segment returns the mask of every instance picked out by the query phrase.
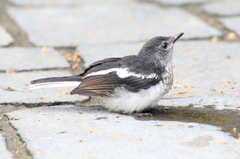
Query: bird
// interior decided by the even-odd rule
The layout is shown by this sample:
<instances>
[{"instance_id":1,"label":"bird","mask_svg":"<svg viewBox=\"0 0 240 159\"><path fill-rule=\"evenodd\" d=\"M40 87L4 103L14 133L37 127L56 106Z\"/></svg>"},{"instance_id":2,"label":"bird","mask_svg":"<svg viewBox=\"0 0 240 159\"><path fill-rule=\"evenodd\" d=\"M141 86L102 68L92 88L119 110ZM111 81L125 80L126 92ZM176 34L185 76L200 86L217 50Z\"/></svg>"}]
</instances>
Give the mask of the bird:
<instances>
[{"instance_id":1,"label":"bird","mask_svg":"<svg viewBox=\"0 0 240 159\"><path fill-rule=\"evenodd\" d=\"M121 58L115 57L103 59L95 62L86 67L82 73L76 76L54 77L39 79L31 81L30 89L37 89L49 87L60 87L75 86L76 88L71 91L70 94L76 94L84 96L100 96L105 107L111 111L126 114L140 113L147 110L156 108L158 103L164 95L168 93L172 88L174 75L173 74L172 59L174 43L185 33L179 33L173 36L156 36L147 41L142 47L137 55L133 55L125 56Z\"/></svg>"}]
</instances>

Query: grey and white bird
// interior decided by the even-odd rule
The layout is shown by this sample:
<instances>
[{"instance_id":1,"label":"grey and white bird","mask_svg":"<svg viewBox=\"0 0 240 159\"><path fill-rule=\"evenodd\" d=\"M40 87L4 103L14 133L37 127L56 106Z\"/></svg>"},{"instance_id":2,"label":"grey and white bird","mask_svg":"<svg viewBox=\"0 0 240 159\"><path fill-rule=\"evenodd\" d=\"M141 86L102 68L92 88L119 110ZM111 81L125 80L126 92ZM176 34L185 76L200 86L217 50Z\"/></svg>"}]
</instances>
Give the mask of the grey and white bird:
<instances>
[{"instance_id":1,"label":"grey and white bird","mask_svg":"<svg viewBox=\"0 0 240 159\"><path fill-rule=\"evenodd\" d=\"M76 76L58 77L54 77L35 80L31 82L30 88L35 89L47 87L57 87L76 86L76 88L72 90L70 94L76 94L86 96L101 96L105 107L112 111L129 114L139 112L156 107L158 102L163 96L169 92L172 86L173 82L172 55L174 43L185 33L180 33L173 36L158 36L151 39L144 44L137 55L126 56L121 58L108 58L95 62L89 66L80 74Z\"/></svg>"}]
</instances>

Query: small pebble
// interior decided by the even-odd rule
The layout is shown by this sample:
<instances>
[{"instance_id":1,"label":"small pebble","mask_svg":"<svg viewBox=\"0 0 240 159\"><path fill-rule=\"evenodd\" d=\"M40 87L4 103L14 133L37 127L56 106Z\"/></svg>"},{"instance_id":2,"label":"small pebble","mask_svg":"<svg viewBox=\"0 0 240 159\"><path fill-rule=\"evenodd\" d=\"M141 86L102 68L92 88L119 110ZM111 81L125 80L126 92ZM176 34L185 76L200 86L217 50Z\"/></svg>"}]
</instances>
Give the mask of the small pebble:
<instances>
[{"instance_id":1,"label":"small pebble","mask_svg":"<svg viewBox=\"0 0 240 159\"><path fill-rule=\"evenodd\" d=\"M194 60L199 60L199 58L198 57L194 57Z\"/></svg>"},{"instance_id":2,"label":"small pebble","mask_svg":"<svg viewBox=\"0 0 240 159\"><path fill-rule=\"evenodd\" d=\"M84 142L84 140L82 139L80 139L79 142Z\"/></svg>"},{"instance_id":3,"label":"small pebble","mask_svg":"<svg viewBox=\"0 0 240 159\"><path fill-rule=\"evenodd\" d=\"M12 117L9 119L14 120L19 120L19 118L17 117Z\"/></svg>"},{"instance_id":4,"label":"small pebble","mask_svg":"<svg viewBox=\"0 0 240 159\"><path fill-rule=\"evenodd\" d=\"M179 91L178 94L184 94L184 92L183 91Z\"/></svg>"},{"instance_id":5,"label":"small pebble","mask_svg":"<svg viewBox=\"0 0 240 159\"><path fill-rule=\"evenodd\" d=\"M178 87L175 85L171 87L174 89L176 89Z\"/></svg>"},{"instance_id":6,"label":"small pebble","mask_svg":"<svg viewBox=\"0 0 240 159\"><path fill-rule=\"evenodd\" d=\"M221 141L221 144L226 145L226 141Z\"/></svg>"},{"instance_id":7,"label":"small pebble","mask_svg":"<svg viewBox=\"0 0 240 159\"><path fill-rule=\"evenodd\" d=\"M47 46L43 46L42 49L43 53L44 52L48 51L48 47Z\"/></svg>"},{"instance_id":8,"label":"small pebble","mask_svg":"<svg viewBox=\"0 0 240 159\"><path fill-rule=\"evenodd\" d=\"M81 54L85 57L89 55L86 53Z\"/></svg>"},{"instance_id":9,"label":"small pebble","mask_svg":"<svg viewBox=\"0 0 240 159\"><path fill-rule=\"evenodd\" d=\"M226 56L226 58L230 59L231 57L230 56Z\"/></svg>"},{"instance_id":10,"label":"small pebble","mask_svg":"<svg viewBox=\"0 0 240 159\"><path fill-rule=\"evenodd\" d=\"M215 43L216 41L217 43L219 39L217 38L219 37L212 37L211 41Z\"/></svg>"},{"instance_id":11,"label":"small pebble","mask_svg":"<svg viewBox=\"0 0 240 159\"><path fill-rule=\"evenodd\" d=\"M74 64L71 68L73 70L77 69L78 68L78 64Z\"/></svg>"},{"instance_id":12,"label":"small pebble","mask_svg":"<svg viewBox=\"0 0 240 159\"><path fill-rule=\"evenodd\" d=\"M9 36L5 36L5 40L7 40L7 41L11 39L11 37Z\"/></svg>"},{"instance_id":13,"label":"small pebble","mask_svg":"<svg viewBox=\"0 0 240 159\"><path fill-rule=\"evenodd\" d=\"M230 41L235 40L237 36L236 35L234 32L229 32L226 38L225 39L225 40Z\"/></svg>"},{"instance_id":14,"label":"small pebble","mask_svg":"<svg viewBox=\"0 0 240 159\"><path fill-rule=\"evenodd\" d=\"M6 73L15 73L15 71L11 70L7 70Z\"/></svg>"},{"instance_id":15,"label":"small pebble","mask_svg":"<svg viewBox=\"0 0 240 159\"><path fill-rule=\"evenodd\" d=\"M93 130L90 130L89 133L93 133Z\"/></svg>"}]
</instances>

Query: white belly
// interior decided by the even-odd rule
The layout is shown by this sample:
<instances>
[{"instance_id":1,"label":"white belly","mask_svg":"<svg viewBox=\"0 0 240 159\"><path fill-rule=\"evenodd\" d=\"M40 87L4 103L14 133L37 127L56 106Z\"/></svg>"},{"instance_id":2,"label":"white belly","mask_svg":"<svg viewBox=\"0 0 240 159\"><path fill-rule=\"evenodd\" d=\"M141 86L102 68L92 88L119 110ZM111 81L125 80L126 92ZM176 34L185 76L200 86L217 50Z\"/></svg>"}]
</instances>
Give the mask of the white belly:
<instances>
[{"instance_id":1,"label":"white belly","mask_svg":"<svg viewBox=\"0 0 240 159\"><path fill-rule=\"evenodd\" d=\"M167 91L163 82L161 82L157 85L153 86L146 90L142 90L139 92L134 93L130 92L123 88L119 88L115 89L115 93L109 97L104 98L104 101L103 99L106 108L110 109L112 111L124 113L140 112L144 110L144 109L151 108L158 105L157 104L158 102Z\"/></svg>"}]
</instances>

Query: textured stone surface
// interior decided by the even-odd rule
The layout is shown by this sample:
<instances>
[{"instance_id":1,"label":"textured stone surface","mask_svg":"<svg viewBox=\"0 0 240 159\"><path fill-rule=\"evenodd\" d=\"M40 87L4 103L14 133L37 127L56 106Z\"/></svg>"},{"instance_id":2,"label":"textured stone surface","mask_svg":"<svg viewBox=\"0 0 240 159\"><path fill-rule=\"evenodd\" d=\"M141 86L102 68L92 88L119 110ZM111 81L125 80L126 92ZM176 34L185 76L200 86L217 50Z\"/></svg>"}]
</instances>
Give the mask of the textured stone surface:
<instances>
[{"instance_id":1,"label":"textured stone surface","mask_svg":"<svg viewBox=\"0 0 240 159\"><path fill-rule=\"evenodd\" d=\"M10 152L7 150L5 141L1 133L0 134L0 158L5 159L13 159L13 158Z\"/></svg>"},{"instance_id":2,"label":"textured stone surface","mask_svg":"<svg viewBox=\"0 0 240 159\"><path fill-rule=\"evenodd\" d=\"M0 26L0 46L6 46L10 44L14 41L11 35L9 33L8 34L4 28Z\"/></svg>"},{"instance_id":3,"label":"textured stone surface","mask_svg":"<svg viewBox=\"0 0 240 159\"><path fill-rule=\"evenodd\" d=\"M203 96L197 97L199 96L193 97L188 97L176 98L172 99L170 95L166 95L164 99L160 100L158 104L164 106L186 106L202 107L205 106L212 106L216 109L222 110L223 109L240 109L235 106L239 105L240 101L240 94L235 94L237 95L217 95L207 96Z\"/></svg>"},{"instance_id":4,"label":"textured stone surface","mask_svg":"<svg viewBox=\"0 0 240 159\"><path fill-rule=\"evenodd\" d=\"M87 66L96 61L99 60L106 58L115 57L121 57L129 55L138 54L141 48L144 43L142 42L138 43L128 43L130 44L122 43L115 44L101 45L84 45L80 46L77 48L80 56L84 58L85 64L85 66Z\"/></svg>"},{"instance_id":5,"label":"textured stone surface","mask_svg":"<svg viewBox=\"0 0 240 159\"><path fill-rule=\"evenodd\" d=\"M0 48L0 70L17 70L15 71L24 70L42 69L57 68L65 68L69 67L69 65L65 58L52 48L49 48L44 51L41 50L41 48Z\"/></svg>"},{"instance_id":6,"label":"textured stone surface","mask_svg":"<svg viewBox=\"0 0 240 159\"><path fill-rule=\"evenodd\" d=\"M65 94L66 92L70 92L74 87L56 88L48 88L44 89L34 90L30 93L27 85L30 84L30 81L41 78L59 76L67 76L71 74L67 71L40 71L38 72L14 73L9 74L5 73L0 73L0 77L1 81L0 86L0 96L1 98L0 103L46 103L61 102L80 101L87 98L82 96ZM7 89L8 85L11 89Z\"/></svg>"},{"instance_id":7,"label":"textured stone surface","mask_svg":"<svg viewBox=\"0 0 240 159\"><path fill-rule=\"evenodd\" d=\"M45 5L49 6L58 5L75 5L92 4L106 3L110 4L108 3L123 3L128 1L126 0L92 0L88 1L84 0L50 0L52 1L46 0L19 0L21 1L17 0L8 0L10 1L14 3L14 4L21 5L29 5L38 6Z\"/></svg>"},{"instance_id":8,"label":"textured stone surface","mask_svg":"<svg viewBox=\"0 0 240 159\"><path fill-rule=\"evenodd\" d=\"M234 109L238 103L240 103L239 97L240 93L240 82L239 84L240 74L236 73L239 72L240 68L239 62L240 56L240 47L239 43L235 43L221 42L214 43L206 41L199 41L197 42L180 42L176 43L174 50L173 62L174 66L175 79L174 84L177 88L171 90L169 94L165 97L174 98L184 98L182 99L176 99L166 100L167 104L163 101L159 102L164 105L178 105L180 106L195 103L202 105L217 105L222 108L226 105L230 105ZM177 94L184 91L188 91L187 93ZM190 88L190 84L194 86L194 88ZM219 93L222 89L223 93ZM233 86L233 89L229 88Z\"/></svg>"},{"instance_id":9,"label":"textured stone surface","mask_svg":"<svg viewBox=\"0 0 240 159\"><path fill-rule=\"evenodd\" d=\"M223 16L226 15L236 15L240 14L240 1L238 0L224 0L222 1L216 1L212 3L209 3L203 6L201 9L206 12L210 14L219 15Z\"/></svg>"},{"instance_id":10,"label":"textured stone surface","mask_svg":"<svg viewBox=\"0 0 240 159\"><path fill-rule=\"evenodd\" d=\"M213 43L197 39L223 35L220 32L226 33L225 27L239 34L239 13L237 1L231 0L157 0L148 1L144 0L42 0L5 0L0 2L4 14L6 8L7 13L15 22L8 21L5 15L1 15L1 24L8 27L14 37L22 32L27 35L23 39L39 47L35 49L31 48L27 49L17 48L0 49L0 104L4 112L8 112L8 117L15 117L20 120L9 120L10 124L4 126L14 126L16 134L8 134L10 140L12 135L18 135L31 153L34 159L43 158L137 158L192 158L235 158L240 158L238 134L239 130L239 110L215 110L213 106L217 109L232 109L240 105L239 62L240 43L226 42ZM91 105L98 104L98 100L85 103L88 107L67 106L65 102L70 102L82 100L81 96L71 96L64 92L69 92L74 88L56 88L28 91L27 85L31 80L45 77L70 75L70 71L37 71L37 69L49 69L66 67L70 66L63 57L51 49L51 46L57 46L64 50L76 51L74 45L85 62L85 66L97 60L108 57L120 57L131 54L137 54L144 41L158 35L173 35L179 32L186 32L180 40L193 38L195 40L179 41L175 44L174 56L175 74L174 84L177 88L172 90L158 103L164 106L169 106L170 113L153 113L153 117L144 117L137 121L132 116L120 115L117 119L116 114L101 108L90 107ZM221 31L206 24L201 18L211 19L210 15L218 15L217 19L225 26ZM0 130L0 158L13 158L6 148L6 145ZM12 39L0 26L0 47L9 45ZM22 70L32 70L24 73L4 74L6 70ZM17 103L25 103L24 106L40 107L9 112L20 108ZM16 149L11 148L15 142L7 139L9 151L16 153ZM41 52L41 46L49 46L49 52ZM191 121L210 123L218 127L190 122ZM187 11L192 5L197 12ZM16 45L24 47L24 43L17 42ZM211 106L204 108L195 108L209 105ZM44 105L56 105L50 108ZM2 104L11 102L10 106ZM161 120L177 120L171 122ZM28 158L27 154L20 158ZM229 3L233 3L228 10ZM177 93L187 91L181 95ZM194 107L180 107L191 105ZM229 133L235 136L236 138L231 137ZM17 154L11 154L19 158ZM72 46L66 49L65 46ZM221 2L221 6L216 5ZM12 89L7 89L8 85ZM221 127L224 132L220 131Z\"/></svg>"},{"instance_id":11,"label":"textured stone surface","mask_svg":"<svg viewBox=\"0 0 240 159\"><path fill-rule=\"evenodd\" d=\"M18 117L20 120L11 120L12 125L17 129L24 141L28 143L27 146L35 159L44 158L132 158L221 158L238 158L240 155L239 150L240 146L235 139L227 134L217 130L217 127L202 124L192 123L173 122L163 121L139 121L129 116L121 115L117 119L115 113L111 113L105 110L99 109L69 106L57 106L53 107L44 107L22 110L8 113L7 117ZM84 113L79 114L80 110Z\"/></svg>"},{"instance_id":12,"label":"textured stone surface","mask_svg":"<svg viewBox=\"0 0 240 159\"><path fill-rule=\"evenodd\" d=\"M163 3L164 4L177 5L181 5L191 3L191 4L198 3L202 3L208 1L206 0L154 0L154 1Z\"/></svg>"},{"instance_id":13,"label":"textured stone surface","mask_svg":"<svg viewBox=\"0 0 240 159\"><path fill-rule=\"evenodd\" d=\"M96 7L95 5L84 5L80 7L68 8L51 7L45 8L9 8L8 12L21 28L28 34L30 41L39 46L47 45L50 46L63 46L87 44L112 43L138 41L160 35L173 35L179 32L186 32L184 39L195 38L203 38L222 35L219 31L205 23L198 18L178 8L171 8L165 9L153 4L147 3L133 3L119 4L100 4Z\"/></svg>"},{"instance_id":14,"label":"textured stone surface","mask_svg":"<svg viewBox=\"0 0 240 159\"><path fill-rule=\"evenodd\" d=\"M240 36L240 28L239 30L240 26L240 17L230 17L228 18L219 18L219 19L224 25L225 26L229 29L234 31L235 32Z\"/></svg>"}]
</instances>

